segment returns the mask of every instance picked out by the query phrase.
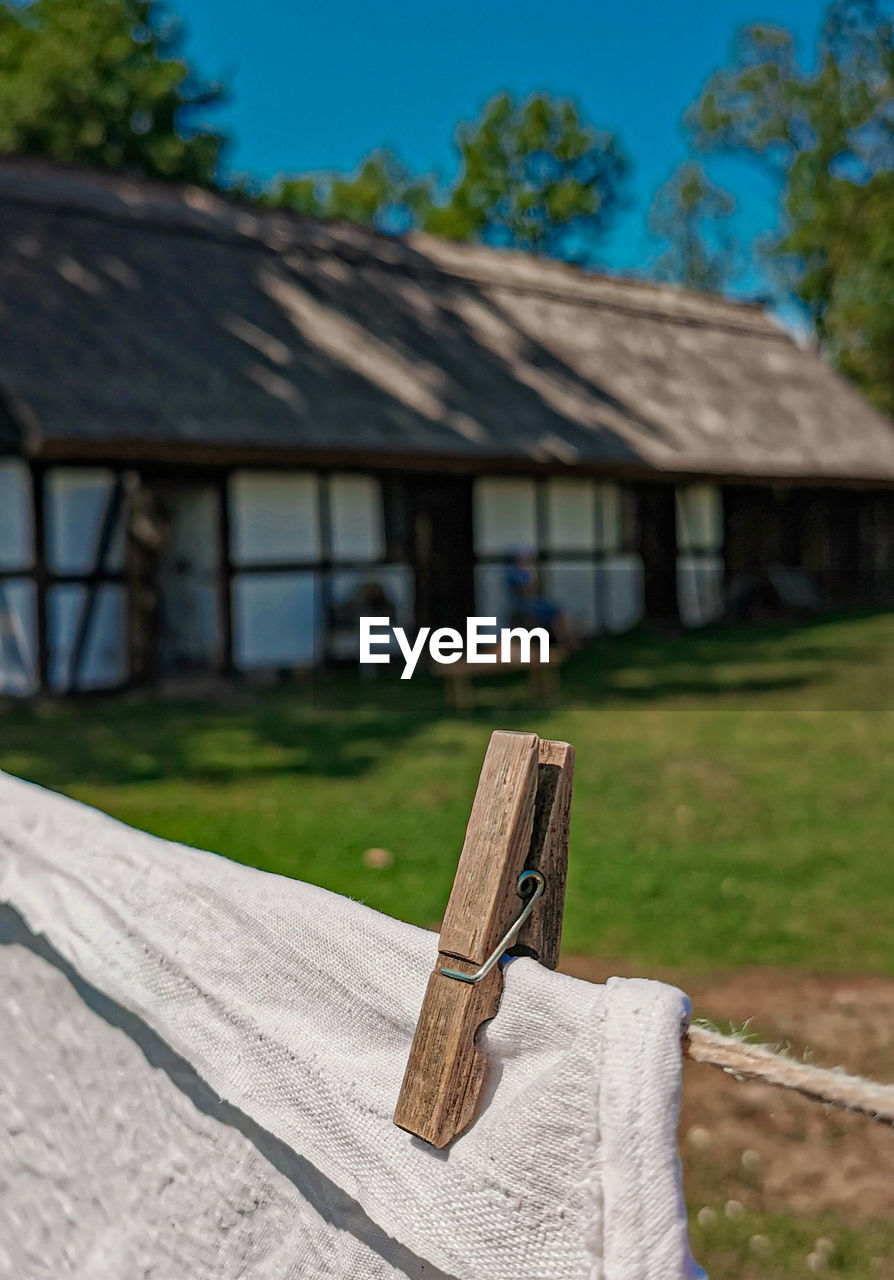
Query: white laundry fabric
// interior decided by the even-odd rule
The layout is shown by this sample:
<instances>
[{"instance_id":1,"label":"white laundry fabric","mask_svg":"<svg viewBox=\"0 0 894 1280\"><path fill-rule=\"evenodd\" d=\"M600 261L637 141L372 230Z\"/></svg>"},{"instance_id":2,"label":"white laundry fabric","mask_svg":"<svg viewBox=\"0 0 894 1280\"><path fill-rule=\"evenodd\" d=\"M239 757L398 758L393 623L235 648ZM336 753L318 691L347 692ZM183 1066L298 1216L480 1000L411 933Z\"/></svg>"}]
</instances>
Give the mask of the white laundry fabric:
<instances>
[{"instance_id":1,"label":"white laundry fabric","mask_svg":"<svg viewBox=\"0 0 894 1280\"><path fill-rule=\"evenodd\" d=\"M676 1147L681 1030L690 1010L681 991L652 981L612 979L604 988L552 973L527 959L508 966L502 1006L482 1039L492 1067L484 1107L469 1131L440 1153L393 1126L391 1118L438 938L345 898L147 835L69 799L0 773L0 944L0 1185L0 1274L120 1280L285 1280L292 1277L357 1280L680 1280L701 1275L689 1253Z\"/></svg>"}]
</instances>

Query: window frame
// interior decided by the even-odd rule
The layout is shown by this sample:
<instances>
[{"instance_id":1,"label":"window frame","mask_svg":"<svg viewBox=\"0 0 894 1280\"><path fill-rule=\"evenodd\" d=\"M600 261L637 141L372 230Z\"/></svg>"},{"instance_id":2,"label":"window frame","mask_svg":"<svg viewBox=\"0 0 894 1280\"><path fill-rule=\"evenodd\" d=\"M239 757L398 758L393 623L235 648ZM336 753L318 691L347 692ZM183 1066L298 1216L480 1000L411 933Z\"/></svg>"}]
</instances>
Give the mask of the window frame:
<instances>
[{"instance_id":1,"label":"window frame","mask_svg":"<svg viewBox=\"0 0 894 1280\"><path fill-rule=\"evenodd\" d=\"M235 513L230 504L231 482L236 474L270 472L270 466L228 468L221 478L221 502L225 512L222 539L226 557L222 568L225 579L223 613L225 620L224 646L228 672L242 674L260 670L311 669L334 659L331 618L333 607L332 581L335 574L351 572L372 574L378 571L404 566L414 575L413 590L415 595L415 568L411 548L407 547L405 559L394 559L389 516L389 485L395 477L389 472L379 472L356 467L299 467L284 469L276 474L311 476L316 483L316 558L296 557L292 559L256 560L244 564L234 561L234 535ZM236 664L234 589L237 578L255 575L292 575L309 572L318 574L317 592L322 619L319 630L320 640L312 664L297 663L283 667L246 667ZM381 554L371 558L336 558L333 520L332 481L340 476L351 476L373 481L377 487L381 521Z\"/></svg>"},{"instance_id":2,"label":"window frame","mask_svg":"<svg viewBox=\"0 0 894 1280\"><path fill-rule=\"evenodd\" d=\"M596 625L593 636L611 631L605 585L605 573L614 561L636 555L641 562L635 488L621 481L594 476L528 475L499 473L475 475L474 484L498 480L527 481L534 486L534 526L536 545L529 548L541 581L551 564L565 569L577 566L591 567L593 572ZM591 511L592 549L553 549L549 543L550 482L557 480L581 480L591 486ZM617 496L617 543L611 546L600 524L600 514L603 510L600 500L600 490L611 488ZM512 552L480 552L473 528L473 570L476 580L476 607L478 607L478 570L484 568L509 568ZM476 515L473 499L473 521Z\"/></svg>"}]
</instances>

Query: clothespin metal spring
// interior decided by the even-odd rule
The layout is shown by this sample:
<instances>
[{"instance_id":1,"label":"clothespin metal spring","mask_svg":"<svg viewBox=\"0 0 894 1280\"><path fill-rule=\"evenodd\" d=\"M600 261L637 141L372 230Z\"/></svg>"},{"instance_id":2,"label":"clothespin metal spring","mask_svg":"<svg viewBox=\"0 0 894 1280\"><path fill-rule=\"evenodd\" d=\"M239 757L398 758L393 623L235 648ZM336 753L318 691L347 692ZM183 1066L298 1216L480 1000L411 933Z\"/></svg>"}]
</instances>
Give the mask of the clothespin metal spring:
<instances>
[{"instance_id":1,"label":"clothespin metal spring","mask_svg":"<svg viewBox=\"0 0 894 1280\"><path fill-rule=\"evenodd\" d=\"M546 884L544 877L538 871L526 870L520 874L517 885L519 896L524 899L523 887L530 879L535 882L533 891L516 919L499 942L494 950L478 970L470 974L455 969L441 968L439 975L469 984L475 984L482 981L512 945L532 911L535 904L542 895Z\"/></svg>"}]
</instances>

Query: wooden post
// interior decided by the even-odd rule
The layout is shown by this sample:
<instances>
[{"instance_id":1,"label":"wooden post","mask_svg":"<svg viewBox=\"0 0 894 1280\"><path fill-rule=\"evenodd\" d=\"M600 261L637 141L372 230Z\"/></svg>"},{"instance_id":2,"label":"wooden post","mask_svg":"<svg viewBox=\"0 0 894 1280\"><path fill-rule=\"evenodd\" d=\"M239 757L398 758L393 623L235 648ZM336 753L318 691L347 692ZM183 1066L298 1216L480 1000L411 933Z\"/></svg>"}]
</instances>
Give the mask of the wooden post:
<instances>
[{"instance_id":1,"label":"wooden post","mask_svg":"<svg viewBox=\"0 0 894 1280\"><path fill-rule=\"evenodd\" d=\"M489 959L525 904L519 894L519 877L524 870L537 870L546 880L544 892L511 949L536 956L553 968L558 960L567 857L567 838L573 762L573 749L564 743L540 742L534 734L494 732L484 761L453 886L442 925L438 958L426 992L394 1116L394 1123L440 1149L472 1123L486 1078L488 1063L474 1041L480 1026L497 1014L504 980L499 965L474 985L441 975L443 967L472 974Z\"/></svg>"}]
</instances>

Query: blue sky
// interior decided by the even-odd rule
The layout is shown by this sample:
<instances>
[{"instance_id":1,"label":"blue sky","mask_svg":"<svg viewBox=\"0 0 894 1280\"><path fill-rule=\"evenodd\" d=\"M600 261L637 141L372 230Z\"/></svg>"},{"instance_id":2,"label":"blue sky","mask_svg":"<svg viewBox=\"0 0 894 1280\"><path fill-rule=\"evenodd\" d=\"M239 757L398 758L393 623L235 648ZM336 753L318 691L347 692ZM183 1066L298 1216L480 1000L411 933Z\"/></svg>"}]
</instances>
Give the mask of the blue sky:
<instances>
[{"instance_id":1,"label":"blue sky","mask_svg":"<svg viewBox=\"0 0 894 1280\"><path fill-rule=\"evenodd\" d=\"M412 167L451 175L456 164L450 141L457 121L474 117L491 94L505 88L521 95L543 89L576 98L590 122L619 132L633 161L632 205L603 247L607 267L622 271L645 270L656 250L645 228L650 196L687 152L679 119L712 70L726 62L734 31L751 21L774 21L794 30L802 56L808 58L825 5L819 0L574 0L399 0L377 5L366 0L253 0L172 0L189 27L188 52L205 75L226 77L234 99L218 118L237 139L228 159L230 170L268 178L277 173L337 168L351 170L365 153L382 143L393 147ZM738 198L737 235L746 242L774 227L777 194L753 165L725 160L711 170ZM743 288L759 288L760 280L749 274Z\"/></svg>"}]
</instances>

